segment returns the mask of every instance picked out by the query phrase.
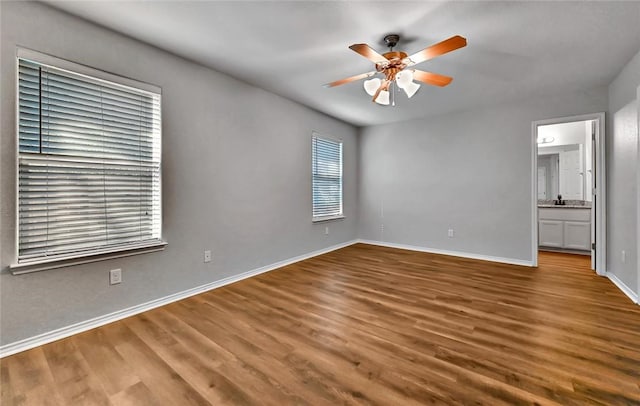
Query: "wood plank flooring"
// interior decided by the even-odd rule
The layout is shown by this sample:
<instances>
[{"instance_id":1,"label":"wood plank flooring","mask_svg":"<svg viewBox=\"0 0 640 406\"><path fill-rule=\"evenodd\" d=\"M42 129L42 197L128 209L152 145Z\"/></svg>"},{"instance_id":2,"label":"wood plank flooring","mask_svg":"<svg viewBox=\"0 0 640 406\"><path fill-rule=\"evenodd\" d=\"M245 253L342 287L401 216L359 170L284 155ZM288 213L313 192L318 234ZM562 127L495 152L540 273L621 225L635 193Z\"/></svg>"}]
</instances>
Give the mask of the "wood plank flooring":
<instances>
[{"instance_id":1,"label":"wood plank flooring","mask_svg":"<svg viewBox=\"0 0 640 406\"><path fill-rule=\"evenodd\" d=\"M589 257L541 252L539 269L514 266L358 244L181 301L1 360L1 405L373 405L475 404L496 405L536 404L579 405L640 405L640 310L608 281L588 270Z\"/></svg>"}]
</instances>

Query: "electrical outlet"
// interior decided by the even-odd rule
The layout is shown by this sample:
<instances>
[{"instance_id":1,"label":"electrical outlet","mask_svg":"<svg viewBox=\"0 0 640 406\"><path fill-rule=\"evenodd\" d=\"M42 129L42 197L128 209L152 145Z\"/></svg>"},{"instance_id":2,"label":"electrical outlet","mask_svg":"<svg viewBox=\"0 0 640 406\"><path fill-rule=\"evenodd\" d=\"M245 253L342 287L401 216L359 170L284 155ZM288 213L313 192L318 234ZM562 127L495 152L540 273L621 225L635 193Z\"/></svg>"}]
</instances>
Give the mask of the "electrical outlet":
<instances>
[{"instance_id":1,"label":"electrical outlet","mask_svg":"<svg viewBox=\"0 0 640 406\"><path fill-rule=\"evenodd\" d=\"M448 236L449 238L453 238L454 236L454 229L448 229Z\"/></svg>"},{"instance_id":2,"label":"electrical outlet","mask_svg":"<svg viewBox=\"0 0 640 406\"><path fill-rule=\"evenodd\" d=\"M206 263L211 262L212 258L212 255L211 250L205 250L204 253L204 262Z\"/></svg>"},{"instance_id":3,"label":"electrical outlet","mask_svg":"<svg viewBox=\"0 0 640 406\"><path fill-rule=\"evenodd\" d=\"M325 228L325 235L329 235L329 228L327 225Z\"/></svg>"},{"instance_id":4,"label":"electrical outlet","mask_svg":"<svg viewBox=\"0 0 640 406\"><path fill-rule=\"evenodd\" d=\"M621 261L623 264L626 263L626 252L627 251L623 250L621 252Z\"/></svg>"},{"instance_id":5,"label":"electrical outlet","mask_svg":"<svg viewBox=\"0 0 640 406\"><path fill-rule=\"evenodd\" d=\"M122 281L122 273L121 269L114 269L110 271L109 275L110 279L110 285L120 284Z\"/></svg>"}]
</instances>

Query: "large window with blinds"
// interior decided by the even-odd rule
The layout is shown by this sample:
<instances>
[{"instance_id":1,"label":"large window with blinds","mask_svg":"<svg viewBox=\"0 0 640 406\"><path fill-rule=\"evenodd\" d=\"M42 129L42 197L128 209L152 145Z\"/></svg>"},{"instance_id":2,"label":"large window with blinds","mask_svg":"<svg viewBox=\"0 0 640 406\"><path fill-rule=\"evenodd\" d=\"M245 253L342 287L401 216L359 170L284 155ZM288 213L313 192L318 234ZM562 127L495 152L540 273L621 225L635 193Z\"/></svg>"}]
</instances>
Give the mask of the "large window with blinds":
<instances>
[{"instance_id":1,"label":"large window with blinds","mask_svg":"<svg viewBox=\"0 0 640 406\"><path fill-rule=\"evenodd\" d=\"M343 217L342 157L342 142L321 136L315 133L312 137L312 189L313 221L320 221Z\"/></svg>"},{"instance_id":2,"label":"large window with blinds","mask_svg":"<svg viewBox=\"0 0 640 406\"><path fill-rule=\"evenodd\" d=\"M142 248L161 244L161 123L160 92L130 87L131 80L122 78L127 85L86 74L91 69L78 65L78 72L65 60L63 68L39 61L35 58L18 57L18 211L17 215L18 243L18 263L46 262Z\"/></svg>"}]
</instances>

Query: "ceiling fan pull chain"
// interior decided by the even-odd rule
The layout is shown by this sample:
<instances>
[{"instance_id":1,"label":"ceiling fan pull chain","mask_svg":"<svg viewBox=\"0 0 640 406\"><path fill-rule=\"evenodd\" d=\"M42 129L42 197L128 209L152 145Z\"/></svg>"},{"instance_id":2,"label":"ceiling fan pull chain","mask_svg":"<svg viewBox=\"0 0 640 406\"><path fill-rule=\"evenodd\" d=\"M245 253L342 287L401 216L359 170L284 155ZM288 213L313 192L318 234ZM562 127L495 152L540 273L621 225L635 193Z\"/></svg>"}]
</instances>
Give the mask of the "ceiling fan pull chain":
<instances>
[{"instance_id":1,"label":"ceiling fan pull chain","mask_svg":"<svg viewBox=\"0 0 640 406\"><path fill-rule=\"evenodd\" d=\"M395 85L395 81L393 81L390 86L392 87L391 91L392 101L392 106L395 106L395 91L396 87Z\"/></svg>"}]
</instances>

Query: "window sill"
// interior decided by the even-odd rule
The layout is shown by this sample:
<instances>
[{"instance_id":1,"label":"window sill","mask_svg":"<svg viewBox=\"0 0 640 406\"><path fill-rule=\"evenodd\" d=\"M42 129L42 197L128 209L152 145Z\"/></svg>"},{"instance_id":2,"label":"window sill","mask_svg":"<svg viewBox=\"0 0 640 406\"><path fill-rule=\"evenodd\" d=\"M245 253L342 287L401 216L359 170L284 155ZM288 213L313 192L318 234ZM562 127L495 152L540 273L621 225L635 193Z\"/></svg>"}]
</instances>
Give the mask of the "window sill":
<instances>
[{"instance_id":1,"label":"window sill","mask_svg":"<svg viewBox=\"0 0 640 406\"><path fill-rule=\"evenodd\" d=\"M338 220L345 219L345 216L343 215L336 215L334 216L329 216L313 218L312 221L313 223L317 223L335 220Z\"/></svg>"},{"instance_id":2,"label":"window sill","mask_svg":"<svg viewBox=\"0 0 640 406\"><path fill-rule=\"evenodd\" d=\"M160 251L164 250L167 244L165 241L154 241L149 243L123 248L121 247L108 249L98 252L87 253L81 256L60 256L53 258L34 259L10 265L9 270L13 275L17 275L83 264L130 256L143 254Z\"/></svg>"}]
</instances>

